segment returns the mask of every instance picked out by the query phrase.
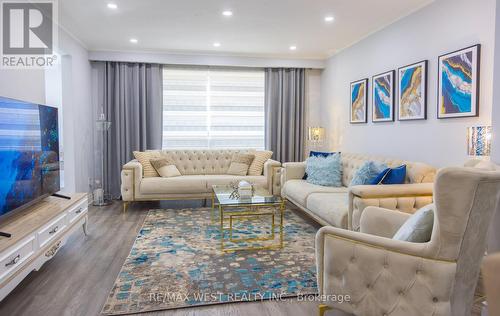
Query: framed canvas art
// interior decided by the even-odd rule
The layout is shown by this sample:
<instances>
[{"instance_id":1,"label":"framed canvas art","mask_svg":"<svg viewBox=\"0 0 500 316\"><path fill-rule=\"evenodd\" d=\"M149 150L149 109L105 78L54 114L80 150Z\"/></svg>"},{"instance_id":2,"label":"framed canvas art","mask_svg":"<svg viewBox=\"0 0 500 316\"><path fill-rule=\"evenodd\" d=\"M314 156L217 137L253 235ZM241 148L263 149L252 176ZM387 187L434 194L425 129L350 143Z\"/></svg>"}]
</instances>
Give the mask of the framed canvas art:
<instances>
[{"instance_id":1,"label":"framed canvas art","mask_svg":"<svg viewBox=\"0 0 500 316\"><path fill-rule=\"evenodd\" d=\"M480 44L466 48L440 56L438 60L438 98L437 115L438 119L447 118L479 116L479 89L480 49Z\"/></svg>"},{"instance_id":2,"label":"framed canvas art","mask_svg":"<svg viewBox=\"0 0 500 316\"><path fill-rule=\"evenodd\" d=\"M368 84L368 79L364 79L357 81L350 83L350 123L367 123L367 106L368 96L367 92Z\"/></svg>"},{"instance_id":3,"label":"framed canvas art","mask_svg":"<svg viewBox=\"0 0 500 316\"><path fill-rule=\"evenodd\" d=\"M390 71L372 77L372 122L385 122L394 120L394 98L395 100L394 91L394 84L395 70Z\"/></svg>"},{"instance_id":4,"label":"framed canvas art","mask_svg":"<svg viewBox=\"0 0 500 316\"><path fill-rule=\"evenodd\" d=\"M402 121L407 120L425 120L427 117L427 69L428 61L424 60L413 64L402 67L398 69L398 120Z\"/></svg>"}]
</instances>

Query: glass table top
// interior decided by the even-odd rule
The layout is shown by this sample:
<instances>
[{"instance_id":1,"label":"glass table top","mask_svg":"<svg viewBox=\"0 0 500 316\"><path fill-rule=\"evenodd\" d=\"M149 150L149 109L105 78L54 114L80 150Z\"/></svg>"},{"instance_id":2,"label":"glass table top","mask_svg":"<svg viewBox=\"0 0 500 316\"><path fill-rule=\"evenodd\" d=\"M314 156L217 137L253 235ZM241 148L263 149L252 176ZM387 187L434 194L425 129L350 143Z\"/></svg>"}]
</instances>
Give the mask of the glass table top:
<instances>
[{"instance_id":1,"label":"glass table top","mask_svg":"<svg viewBox=\"0 0 500 316\"><path fill-rule=\"evenodd\" d=\"M231 196L235 189L228 185L213 185L212 188L215 194L216 202L221 205L252 205L256 204L269 205L273 205L278 204L282 202L282 198L279 196L274 196L269 193L266 189L262 188L255 188L252 197L244 198L239 198Z\"/></svg>"}]
</instances>

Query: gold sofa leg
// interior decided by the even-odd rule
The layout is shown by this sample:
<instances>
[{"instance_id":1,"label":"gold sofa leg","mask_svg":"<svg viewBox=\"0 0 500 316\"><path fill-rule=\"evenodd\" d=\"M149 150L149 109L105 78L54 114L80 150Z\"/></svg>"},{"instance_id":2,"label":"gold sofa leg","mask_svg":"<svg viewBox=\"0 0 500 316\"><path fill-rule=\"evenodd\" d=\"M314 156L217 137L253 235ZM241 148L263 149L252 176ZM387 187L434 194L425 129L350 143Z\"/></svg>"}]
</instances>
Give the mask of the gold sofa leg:
<instances>
[{"instance_id":1,"label":"gold sofa leg","mask_svg":"<svg viewBox=\"0 0 500 316\"><path fill-rule=\"evenodd\" d=\"M124 201L123 204L123 212L126 212L130 203L131 202Z\"/></svg>"},{"instance_id":2,"label":"gold sofa leg","mask_svg":"<svg viewBox=\"0 0 500 316\"><path fill-rule=\"evenodd\" d=\"M318 315L320 316L324 316L326 311L329 310L333 309L327 305L323 304L320 304L318 307Z\"/></svg>"}]
</instances>

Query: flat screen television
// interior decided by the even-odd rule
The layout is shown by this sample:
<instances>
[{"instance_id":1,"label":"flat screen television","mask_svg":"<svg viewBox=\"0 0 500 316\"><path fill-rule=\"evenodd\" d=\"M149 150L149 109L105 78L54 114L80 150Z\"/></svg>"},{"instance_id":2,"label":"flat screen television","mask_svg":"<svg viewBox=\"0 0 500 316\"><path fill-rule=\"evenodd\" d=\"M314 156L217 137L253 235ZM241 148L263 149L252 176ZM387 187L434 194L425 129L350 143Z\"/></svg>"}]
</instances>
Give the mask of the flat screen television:
<instances>
[{"instance_id":1,"label":"flat screen television","mask_svg":"<svg viewBox=\"0 0 500 316\"><path fill-rule=\"evenodd\" d=\"M58 123L58 108L1 97L0 98L0 219L32 204L47 196L60 190L59 142Z\"/></svg>"}]
</instances>

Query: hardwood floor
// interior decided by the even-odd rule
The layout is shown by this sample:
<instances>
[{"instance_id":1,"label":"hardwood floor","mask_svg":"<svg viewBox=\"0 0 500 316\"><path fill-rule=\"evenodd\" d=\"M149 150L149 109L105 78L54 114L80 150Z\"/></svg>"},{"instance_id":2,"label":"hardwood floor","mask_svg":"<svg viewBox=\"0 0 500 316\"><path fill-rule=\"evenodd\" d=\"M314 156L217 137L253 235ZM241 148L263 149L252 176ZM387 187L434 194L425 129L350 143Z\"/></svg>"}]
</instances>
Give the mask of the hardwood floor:
<instances>
[{"instance_id":1,"label":"hardwood floor","mask_svg":"<svg viewBox=\"0 0 500 316\"><path fill-rule=\"evenodd\" d=\"M42 315L46 316L75 315L91 316L100 314L101 309L142 224L146 215L146 211L151 208L165 208L198 207L203 206L201 201L182 201L184 202L133 203L127 212L123 214L121 201L110 206L101 208L91 207L89 211L89 235L84 237L83 232L72 234L68 242L53 259L48 262L37 272L33 272L13 291L0 303L0 315L33 316ZM283 302L267 301L265 302L224 304L204 307L189 308L141 314L141 315L184 316L227 315L267 315L271 316L317 315L317 303L291 301Z\"/></svg>"}]
</instances>

